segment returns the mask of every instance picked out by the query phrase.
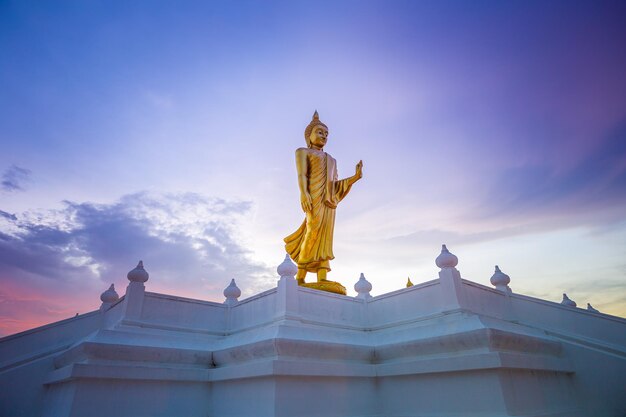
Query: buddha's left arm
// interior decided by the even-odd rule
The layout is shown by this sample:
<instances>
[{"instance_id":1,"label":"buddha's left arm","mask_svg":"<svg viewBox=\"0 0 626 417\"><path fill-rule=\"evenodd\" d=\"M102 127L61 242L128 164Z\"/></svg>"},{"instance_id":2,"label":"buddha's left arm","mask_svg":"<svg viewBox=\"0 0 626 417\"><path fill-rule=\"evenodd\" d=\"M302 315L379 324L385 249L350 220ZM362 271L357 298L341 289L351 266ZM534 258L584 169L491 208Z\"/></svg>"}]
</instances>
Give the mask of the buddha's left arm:
<instances>
[{"instance_id":1,"label":"buddha's left arm","mask_svg":"<svg viewBox=\"0 0 626 417\"><path fill-rule=\"evenodd\" d=\"M355 171L355 175L344 179L335 181L334 184L334 192L340 202L349 192L353 184L362 178L362 170L363 164L360 160L356 167Z\"/></svg>"}]
</instances>

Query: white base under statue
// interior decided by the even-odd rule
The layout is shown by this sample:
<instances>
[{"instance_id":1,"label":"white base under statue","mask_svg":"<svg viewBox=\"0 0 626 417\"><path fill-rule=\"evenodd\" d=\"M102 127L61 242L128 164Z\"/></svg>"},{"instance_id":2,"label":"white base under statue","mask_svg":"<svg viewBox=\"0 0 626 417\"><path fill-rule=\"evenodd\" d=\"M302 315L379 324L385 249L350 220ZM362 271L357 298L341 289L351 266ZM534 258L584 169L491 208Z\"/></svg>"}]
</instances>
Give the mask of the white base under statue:
<instances>
[{"instance_id":1,"label":"white base under statue","mask_svg":"<svg viewBox=\"0 0 626 417\"><path fill-rule=\"evenodd\" d=\"M374 298L364 293L355 298L298 287L289 266L283 263L278 287L239 302L234 282L228 287L227 305L147 292L142 282L131 282L125 296L110 307L0 340L0 411L7 416L64 416L307 417L383 416L387 417L466 416L622 416L626 410L626 320L498 290L463 280L454 266L443 266L437 279Z\"/></svg>"}]
</instances>

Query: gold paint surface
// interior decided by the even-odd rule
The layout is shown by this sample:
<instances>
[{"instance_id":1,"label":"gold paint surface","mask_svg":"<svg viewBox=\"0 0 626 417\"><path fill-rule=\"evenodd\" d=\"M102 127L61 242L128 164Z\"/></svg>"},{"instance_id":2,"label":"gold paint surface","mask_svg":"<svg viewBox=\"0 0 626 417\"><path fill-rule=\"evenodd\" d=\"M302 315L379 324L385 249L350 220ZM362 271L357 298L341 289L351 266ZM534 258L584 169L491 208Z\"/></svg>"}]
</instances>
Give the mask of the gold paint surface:
<instances>
[{"instance_id":1,"label":"gold paint surface","mask_svg":"<svg viewBox=\"0 0 626 417\"><path fill-rule=\"evenodd\" d=\"M305 287L314 289L343 295L347 295L346 288L338 282L330 281L326 280L326 281L307 283L301 285Z\"/></svg>"},{"instance_id":2,"label":"gold paint surface","mask_svg":"<svg viewBox=\"0 0 626 417\"><path fill-rule=\"evenodd\" d=\"M323 150L328 138L328 127L320 121L317 110L305 130L306 148L298 148L295 153L301 206L305 214L305 219L298 229L284 239L286 251L298 266L297 278L299 285L345 295L347 290L340 284L325 280L327 273L330 269L330 260L334 259L333 248L333 239L336 208L349 192L353 184L362 178L362 160L357 164L354 176L338 180L336 160ZM317 273L317 282L315 287L305 283L306 272Z\"/></svg>"}]
</instances>

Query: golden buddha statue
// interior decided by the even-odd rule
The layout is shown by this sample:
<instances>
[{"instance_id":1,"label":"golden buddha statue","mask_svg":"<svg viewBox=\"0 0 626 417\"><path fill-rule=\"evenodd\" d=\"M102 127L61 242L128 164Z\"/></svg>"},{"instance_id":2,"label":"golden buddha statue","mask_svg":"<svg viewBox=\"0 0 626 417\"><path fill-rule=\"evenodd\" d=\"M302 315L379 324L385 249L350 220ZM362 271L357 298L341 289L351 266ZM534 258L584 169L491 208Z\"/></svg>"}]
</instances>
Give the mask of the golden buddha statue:
<instances>
[{"instance_id":1,"label":"golden buddha statue","mask_svg":"<svg viewBox=\"0 0 626 417\"><path fill-rule=\"evenodd\" d=\"M296 277L299 285L342 294L346 293L345 288L340 284L327 280L327 273L330 269L329 261L334 259L332 246L335 217L335 210L338 204L349 192L353 184L362 178L362 160L357 164L354 176L338 181L336 162L334 158L323 150L328 138L328 127L319 120L319 112L315 111L312 120L304 131L307 148L296 149L296 163L302 208L305 213L305 219L300 227L295 232L284 239L286 251L297 265L298 271ZM317 273L317 283L305 283L306 272Z\"/></svg>"}]
</instances>

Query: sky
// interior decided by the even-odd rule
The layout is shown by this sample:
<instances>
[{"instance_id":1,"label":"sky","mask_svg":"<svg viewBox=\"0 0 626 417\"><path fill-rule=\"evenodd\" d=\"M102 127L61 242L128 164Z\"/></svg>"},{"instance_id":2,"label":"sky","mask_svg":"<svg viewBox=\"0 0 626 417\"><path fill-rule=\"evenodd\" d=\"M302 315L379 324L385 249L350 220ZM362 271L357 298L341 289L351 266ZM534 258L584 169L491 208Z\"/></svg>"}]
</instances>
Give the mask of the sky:
<instances>
[{"instance_id":1,"label":"sky","mask_svg":"<svg viewBox=\"0 0 626 417\"><path fill-rule=\"evenodd\" d=\"M148 291L221 302L223 290L234 277L244 298L277 285L276 267L286 255L281 241L303 222L293 151L305 145L303 132L316 109L331 132L325 150L337 160L340 177L352 176L357 161L364 160L364 176L337 209L331 279L343 283L350 296L361 272L373 284L373 296L402 288L409 276L415 284L438 277L434 261L444 243L458 258L462 277L488 286L496 264L511 277L512 291L560 303L564 291L584 309L588 302L604 313L626 317L626 29L626 3L595 1L314 1L21 1L0 1L0 337L97 309L100 295L113 282L121 297L127 285L126 273L142 259L149 274Z\"/></svg>"}]
</instances>

